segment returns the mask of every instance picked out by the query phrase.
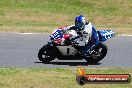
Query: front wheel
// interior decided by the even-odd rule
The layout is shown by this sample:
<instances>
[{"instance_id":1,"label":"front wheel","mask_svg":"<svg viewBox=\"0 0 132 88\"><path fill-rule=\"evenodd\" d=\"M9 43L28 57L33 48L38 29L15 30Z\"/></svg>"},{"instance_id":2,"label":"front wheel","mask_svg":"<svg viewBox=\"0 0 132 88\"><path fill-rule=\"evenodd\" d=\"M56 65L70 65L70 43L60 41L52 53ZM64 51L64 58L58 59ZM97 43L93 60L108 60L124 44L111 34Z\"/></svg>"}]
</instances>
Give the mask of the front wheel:
<instances>
[{"instance_id":1,"label":"front wheel","mask_svg":"<svg viewBox=\"0 0 132 88\"><path fill-rule=\"evenodd\" d=\"M91 57L86 58L86 61L89 63L96 63L103 59L106 55L107 53L107 46L103 43L99 43L95 50L94 51L90 56Z\"/></svg>"},{"instance_id":2,"label":"front wheel","mask_svg":"<svg viewBox=\"0 0 132 88\"><path fill-rule=\"evenodd\" d=\"M48 46L49 45L45 45L39 50L38 55L39 60L43 62L44 63L48 63L56 58L55 57L55 56L53 48Z\"/></svg>"}]
</instances>

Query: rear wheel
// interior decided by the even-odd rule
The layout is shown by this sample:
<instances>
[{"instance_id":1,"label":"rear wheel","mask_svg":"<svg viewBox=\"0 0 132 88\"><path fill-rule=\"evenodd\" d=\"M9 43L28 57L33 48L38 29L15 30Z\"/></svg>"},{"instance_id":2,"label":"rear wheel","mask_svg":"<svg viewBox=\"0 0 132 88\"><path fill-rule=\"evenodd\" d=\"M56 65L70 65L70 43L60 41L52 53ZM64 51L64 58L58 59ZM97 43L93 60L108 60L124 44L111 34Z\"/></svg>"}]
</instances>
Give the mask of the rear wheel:
<instances>
[{"instance_id":1,"label":"rear wheel","mask_svg":"<svg viewBox=\"0 0 132 88\"><path fill-rule=\"evenodd\" d=\"M47 45L45 45L39 50L38 55L39 60L43 62L44 63L48 63L53 60L55 59L54 48Z\"/></svg>"},{"instance_id":2,"label":"rear wheel","mask_svg":"<svg viewBox=\"0 0 132 88\"><path fill-rule=\"evenodd\" d=\"M101 43L99 43L95 50L90 56L91 57L86 58L86 61L89 63L96 63L103 59L106 55L107 53L107 46L105 44Z\"/></svg>"}]
</instances>

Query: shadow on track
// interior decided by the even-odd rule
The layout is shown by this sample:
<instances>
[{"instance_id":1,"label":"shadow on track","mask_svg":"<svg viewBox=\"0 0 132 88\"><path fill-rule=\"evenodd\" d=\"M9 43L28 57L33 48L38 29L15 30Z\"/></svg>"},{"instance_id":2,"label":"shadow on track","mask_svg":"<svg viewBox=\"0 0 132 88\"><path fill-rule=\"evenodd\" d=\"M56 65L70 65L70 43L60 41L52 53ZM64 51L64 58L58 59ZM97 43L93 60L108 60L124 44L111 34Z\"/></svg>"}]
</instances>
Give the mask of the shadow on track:
<instances>
[{"instance_id":1,"label":"shadow on track","mask_svg":"<svg viewBox=\"0 0 132 88\"><path fill-rule=\"evenodd\" d=\"M36 63L41 63L46 64L59 65L66 65L73 66L77 66L81 65L82 66L95 65L100 65L100 63L93 63L81 62L52 62L48 63L38 62L33 62Z\"/></svg>"}]
</instances>

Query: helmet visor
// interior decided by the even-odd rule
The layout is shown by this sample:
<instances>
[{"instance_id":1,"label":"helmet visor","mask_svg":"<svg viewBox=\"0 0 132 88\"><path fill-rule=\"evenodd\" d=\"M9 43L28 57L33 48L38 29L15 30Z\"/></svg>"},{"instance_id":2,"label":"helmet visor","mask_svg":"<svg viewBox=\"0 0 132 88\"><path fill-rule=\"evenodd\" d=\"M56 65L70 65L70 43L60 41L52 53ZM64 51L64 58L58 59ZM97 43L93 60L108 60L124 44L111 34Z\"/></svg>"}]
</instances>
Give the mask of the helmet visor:
<instances>
[{"instance_id":1,"label":"helmet visor","mask_svg":"<svg viewBox=\"0 0 132 88\"><path fill-rule=\"evenodd\" d=\"M75 24L76 28L80 31L83 29L84 25L84 23L75 22Z\"/></svg>"}]
</instances>

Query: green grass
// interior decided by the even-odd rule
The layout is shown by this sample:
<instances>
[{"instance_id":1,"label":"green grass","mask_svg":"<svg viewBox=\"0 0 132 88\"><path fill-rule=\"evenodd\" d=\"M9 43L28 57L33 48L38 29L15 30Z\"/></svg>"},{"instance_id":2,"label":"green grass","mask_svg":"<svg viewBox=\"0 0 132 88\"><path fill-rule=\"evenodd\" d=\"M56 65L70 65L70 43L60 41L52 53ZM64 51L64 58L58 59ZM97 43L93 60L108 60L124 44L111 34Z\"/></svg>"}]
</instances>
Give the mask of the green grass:
<instances>
[{"instance_id":1,"label":"green grass","mask_svg":"<svg viewBox=\"0 0 132 88\"><path fill-rule=\"evenodd\" d=\"M0 31L11 32L50 32L54 29L60 26L74 24L74 17L78 15L83 14L88 19L95 25L97 29L103 28L104 29L111 28L118 29L122 28L121 32L120 30L115 30L119 33L124 33L124 31L123 30L128 29L129 29L127 33L132 33L131 29L132 27L132 0L0 0ZM33 26L35 28L42 27L38 30L32 29ZM12 27L15 29L10 29L10 27Z\"/></svg>"},{"instance_id":2,"label":"green grass","mask_svg":"<svg viewBox=\"0 0 132 88\"><path fill-rule=\"evenodd\" d=\"M50 68L52 69L44 68L1 68L0 71L0 88L97 88L98 85L98 88L130 88L132 87L132 83L128 84L86 84L83 86L78 85L76 81L76 75L77 69L73 68ZM132 75L132 69L130 68L108 68L110 69L104 68L97 68L93 69L91 68L87 68L86 71L87 74L128 74Z\"/></svg>"}]
</instances>

